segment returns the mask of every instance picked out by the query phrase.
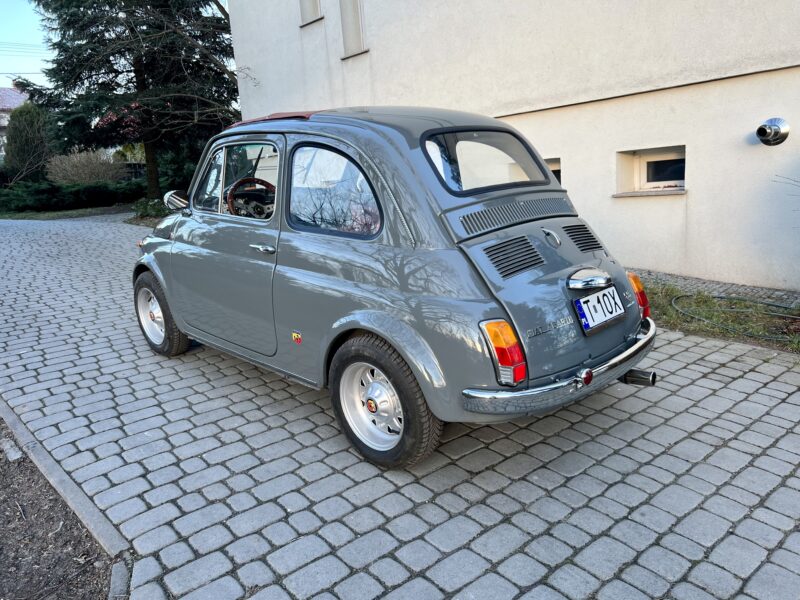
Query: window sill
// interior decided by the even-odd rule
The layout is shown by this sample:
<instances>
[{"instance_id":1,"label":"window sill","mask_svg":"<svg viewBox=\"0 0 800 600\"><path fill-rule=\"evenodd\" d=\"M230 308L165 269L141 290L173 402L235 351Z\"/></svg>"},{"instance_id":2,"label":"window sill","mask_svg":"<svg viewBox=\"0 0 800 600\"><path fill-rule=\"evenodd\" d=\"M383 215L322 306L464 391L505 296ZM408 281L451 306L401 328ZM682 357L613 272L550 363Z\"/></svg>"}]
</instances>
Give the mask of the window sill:
<instances>
[{"instance_id":1,"label":"window sill","mask_svg":"<svg viewBox=\"0 0 800 600\"><path fill-rule=\"evenodd\" d=\"M367 53L370 51L367 49L365 49L360 51L341 57L341 60L344 61Z\"/></svg>"},{"instance_id":2,"label":"window sill","mask_svg":"<svg viewBox=\"0 0 800 600\"><path fill-rule=\"evenodd\" d=\"M299 26L301 29L318 22L324 19L324 15L315 18L311 20L304 23L301 23Z\"/></svg>"},{"instance_id":3,"label":"window sill","mask_svg":"<svg viewBox=\"0 0 800 600\"><path fill-rule=\"evenodd\" d=\"M683 195L687 194L687 188L670 188L672 189L652 190L643 190L627 192L616 193L612 195L612 198L643 197L654 196L662 196Z\"/></svg>"}]
</instances>

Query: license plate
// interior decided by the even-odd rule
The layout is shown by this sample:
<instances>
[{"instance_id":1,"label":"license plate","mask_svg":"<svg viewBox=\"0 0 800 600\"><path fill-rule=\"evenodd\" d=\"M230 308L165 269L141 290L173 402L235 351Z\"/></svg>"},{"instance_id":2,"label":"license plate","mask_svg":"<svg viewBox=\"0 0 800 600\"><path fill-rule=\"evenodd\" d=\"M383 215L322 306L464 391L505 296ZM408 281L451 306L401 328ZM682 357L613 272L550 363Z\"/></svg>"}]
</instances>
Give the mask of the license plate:
<instances>
[{"instance_id":1,"label":"license plate","mask_svg":"<svg viewBox=\"0 0 800 600\"><path fill-rule=\"evenodd\" d=\"M622 303L614 286L611 287L582 298L573 300L574 304L584 332L587 333L593 329L614 319L624 313L624 309Z\"/></svg>"}]
</instances>

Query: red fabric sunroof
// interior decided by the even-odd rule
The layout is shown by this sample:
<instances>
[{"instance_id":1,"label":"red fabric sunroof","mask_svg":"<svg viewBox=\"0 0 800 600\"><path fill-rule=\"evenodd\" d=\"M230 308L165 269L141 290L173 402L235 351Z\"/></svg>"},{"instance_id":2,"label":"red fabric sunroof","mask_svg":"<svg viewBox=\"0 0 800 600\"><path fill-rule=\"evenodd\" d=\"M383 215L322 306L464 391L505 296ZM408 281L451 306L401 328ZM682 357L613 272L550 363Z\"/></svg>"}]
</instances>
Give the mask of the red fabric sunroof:
<instances>
[{"instance_id":1,"label":"red fabric sunroof","mask_svg":"<svg viewBox=\"0 0 800 600\"><path fill-rule=\"evenodd\" d=\"M272 113L266 116L241 121L233 124L225 129L227 129L242 125L272 120L287 119L306 119L320 111L301 111L299 112L280 112Z\"/></svg>"}]
</instances>

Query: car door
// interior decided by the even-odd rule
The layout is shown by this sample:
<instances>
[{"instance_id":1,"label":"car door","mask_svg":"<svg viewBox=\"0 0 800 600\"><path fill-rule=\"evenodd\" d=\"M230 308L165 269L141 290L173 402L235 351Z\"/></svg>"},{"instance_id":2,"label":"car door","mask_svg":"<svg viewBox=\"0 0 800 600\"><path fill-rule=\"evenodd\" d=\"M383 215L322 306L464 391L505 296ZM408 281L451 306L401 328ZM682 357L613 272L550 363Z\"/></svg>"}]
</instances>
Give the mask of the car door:
<instances>
[{"instance_id":1,"label":"car door","mask_svg":"<svg viewBox=\"0 0 800 600\"><path fill-rule=\"evenodd\" d=\"M199 337L239 350L270 356L277 350L272 300L272 281L275 268L279 233L278 221L281 203L277 200L281 192L281 164L285 142L281 135L267 135L225 142L209 152L203 172L190 196L190 205L174 228L171 259L172 287L180 307L180 316L190 330L201 332Z\"/></svg>"}]
</instances>

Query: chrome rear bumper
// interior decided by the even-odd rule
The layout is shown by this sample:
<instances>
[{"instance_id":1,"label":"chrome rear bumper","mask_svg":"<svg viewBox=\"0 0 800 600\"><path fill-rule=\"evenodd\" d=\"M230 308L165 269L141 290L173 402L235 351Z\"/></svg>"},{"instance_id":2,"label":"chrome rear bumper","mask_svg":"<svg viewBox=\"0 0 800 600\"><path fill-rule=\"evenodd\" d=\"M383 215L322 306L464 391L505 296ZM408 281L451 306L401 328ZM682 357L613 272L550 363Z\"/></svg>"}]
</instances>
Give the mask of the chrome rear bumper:
<instances>
[{"instance_id":1,"label":"chrome rear bumper","mask_svg":"<svg viewBox=\"0 0 800 600\"><path fill-rule=\"evenodd\" d=\"M654 344L657 329L651 318L645 318L642 322L640 331L634 345L608 361L591 369L594 375L592 382L586 386L578 375L542 386L520 390L472 389L463 390L463 406L466 411L485 414L534 414L548 411L575 401L600 390L635 366L651 349Z\"/></svg>"}]
</instances>

